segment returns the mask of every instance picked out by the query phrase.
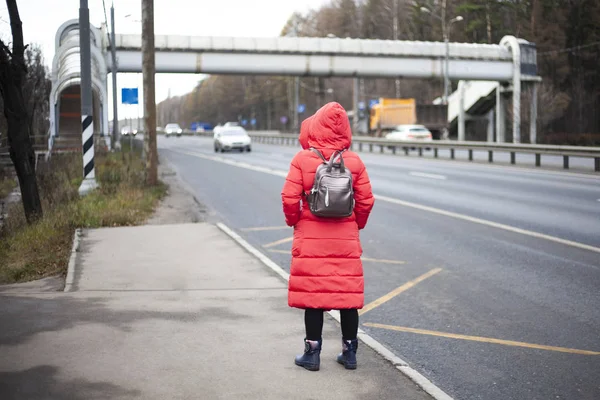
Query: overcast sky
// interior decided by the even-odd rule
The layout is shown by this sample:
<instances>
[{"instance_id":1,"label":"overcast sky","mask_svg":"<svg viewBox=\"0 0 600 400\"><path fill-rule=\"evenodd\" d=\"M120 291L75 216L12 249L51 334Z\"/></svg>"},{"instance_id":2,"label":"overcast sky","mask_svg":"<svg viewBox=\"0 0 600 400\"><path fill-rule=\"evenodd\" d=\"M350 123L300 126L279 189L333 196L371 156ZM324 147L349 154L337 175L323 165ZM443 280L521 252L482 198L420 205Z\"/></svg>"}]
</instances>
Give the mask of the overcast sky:
<instances>
[{"instance_id":1,"label":"overcast sky","mask_svg":"<svg viewBox=\"0 0 600 400\"><path fill-rule=\"evenodd\" d=\"M304 12L311 8L315 8L328 1L324 0L154 0L155 10L155 34L195 35L200 36L232 36L261 37L278 36L290 15L295 11ZM60 25L69 19L78 18L80 0L17 0L24 31L25 43L38 43L42 48L46 59L46 63L49 67L53 59L55 34ZM141 0L114 0L116 33L141 33ZM172 95L180 95L190 91L201 77L200 75L188 74L173 75L169 74L158 74L156 78L156 98L157 102L167 98L170 89ZM92 24L98 27L105 22L105 17L102 0L89 0L90 18ZM0 0L0 38L10 42L10 28L6 2ZM119 74L119 92L121 87L140 87L140 102L142 81L141 74ZM132 118L138 113L135 107L127 109L120 105L120 119L126 114ZM105 0L107 17L110 24L110 12L111 0ZM112 96L112 87L109 79L109 97ZM108 116L112 120L112 106Z\"/></svg>"}]
</instances>

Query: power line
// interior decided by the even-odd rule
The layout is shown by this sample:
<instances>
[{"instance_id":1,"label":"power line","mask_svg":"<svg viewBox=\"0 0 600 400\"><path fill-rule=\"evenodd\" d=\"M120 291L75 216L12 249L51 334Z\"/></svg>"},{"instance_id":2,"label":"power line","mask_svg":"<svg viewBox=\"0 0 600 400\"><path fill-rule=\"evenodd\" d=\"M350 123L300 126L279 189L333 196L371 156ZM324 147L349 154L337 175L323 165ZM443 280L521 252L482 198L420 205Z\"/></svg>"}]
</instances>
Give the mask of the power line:
<instances>
[{"instance_id":1,"label":"power line","mask_svg":"<svg viewBox=\"0 0 600 400\"><path fill-rule=\"evenodd\" d=\"M107 13L106 9L105 0L102 0L103 7L105 19L105 23L108 29L108 22Z\"/></svg>"},{"instance_id":2,"label":"power line","mask_svg":"<svg viewBox=\"0 0 600 400\"><path fill-rule=\"evenodd\" d=\"M541 52L536 53L538 56L542 56L551 54L555 54L573 51L596 46L600 45L600 41L595 42L584 45L576 46L568 48L558 49Z\"/></svg>"},{"instance_id":3,"label":"power line","mask_svg":"<svg viewBox=\"0 0 600 400\"><path fill-rule=\"evenodd\" d=\"M103 8L104 12L106 29L108 42L112 47L111 39L110 38L108 21L106 8L105 1L106 0L102 0Z\"/></svg>"}]
</instances>

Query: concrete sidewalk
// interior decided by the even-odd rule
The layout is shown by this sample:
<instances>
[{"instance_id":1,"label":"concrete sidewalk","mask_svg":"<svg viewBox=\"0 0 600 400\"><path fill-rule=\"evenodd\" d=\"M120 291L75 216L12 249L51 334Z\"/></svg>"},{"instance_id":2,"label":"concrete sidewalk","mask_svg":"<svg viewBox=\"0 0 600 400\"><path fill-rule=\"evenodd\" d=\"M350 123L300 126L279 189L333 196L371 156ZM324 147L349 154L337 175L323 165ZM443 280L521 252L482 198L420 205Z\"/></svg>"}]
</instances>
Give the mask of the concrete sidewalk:
<instances>
[{"instance_id":1,"label":"concrete sidewalk","mask_svg":"<svg viewBox=\"0 0 600 400\"><path fill-rule=\"evenodd\" d=\"M0 289L0 399L242 399L431 399L419 387L364 344L359 345L359 369L349 372L334 361L340 349L339 325L328 316L325 322L321 372L310 372L294 365L293 357L303 349L303 312L287 307L286 283L213 224L201 223L90 230L84 233L77 262L73 292L18 292Z\"/></svg>"}]
</instances>

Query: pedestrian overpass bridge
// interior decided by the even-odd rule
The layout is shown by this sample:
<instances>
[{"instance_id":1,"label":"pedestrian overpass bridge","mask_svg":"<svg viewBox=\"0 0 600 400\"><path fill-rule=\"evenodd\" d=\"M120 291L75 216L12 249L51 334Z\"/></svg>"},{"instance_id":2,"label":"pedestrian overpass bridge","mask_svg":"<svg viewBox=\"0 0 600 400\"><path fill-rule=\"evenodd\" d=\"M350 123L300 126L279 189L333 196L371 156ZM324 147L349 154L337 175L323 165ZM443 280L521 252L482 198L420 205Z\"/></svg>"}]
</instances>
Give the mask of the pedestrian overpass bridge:
<instances>
[{"instance_id":1,"label":"pedestrian overpass bridge","mask_svg":"<svg viewBox=\"0 0 600 400\"><path fill-rule=\"evenodd\" d=\"M186 73L339 77L406 78L443 78L446 44L439 42L402 41L360 39L279 37L267 38L206 37L166 35L155 35L155 60L157 73ZM497 81L513 93L513 142L520 139L520 104L523 85L534 87L538 80L535 44L507 35L498 45L485 44L453 43L448 44L449 63L448 71L449 79L475 81ZM57 31L52 72L51 115L51 138L80 135L79 129L80 113L78 100L80 75L78 20L74 19L64 23ZM105 26L99 28L91 26L92 79L94 96L94 123L95 133L109 133L108 115L107 72L142 72L141 35L115 35L117 65L113 65ZM497 118L496 129L504 129L503 118ZM505 108L500 104L496 109L502 116ZM460 103L463 95L451 97ZM503 140L504 132L497 134L497 138ZM535 124L530 133L535 138ZM459 118L463 126L466 119Z\"/></svg>"}]
</instances>

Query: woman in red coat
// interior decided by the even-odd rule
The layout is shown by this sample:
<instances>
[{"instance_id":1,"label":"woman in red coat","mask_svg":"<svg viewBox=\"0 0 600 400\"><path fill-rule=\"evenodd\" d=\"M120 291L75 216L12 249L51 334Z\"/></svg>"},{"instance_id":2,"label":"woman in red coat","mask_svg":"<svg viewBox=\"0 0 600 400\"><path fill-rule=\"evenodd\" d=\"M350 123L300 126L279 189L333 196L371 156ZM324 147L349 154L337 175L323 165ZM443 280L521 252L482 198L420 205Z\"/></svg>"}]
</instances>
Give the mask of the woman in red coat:
<instances>
[{"instance_id":1,"label":"woman in red coat","mask_svg":"<svg viewBox=\"0 0 600 400\"><path fill-rule=\"evenodd\" d=\"M333 102L325 105L302 124L299 140L303 148L293 159L282 192L282 200L286 223L294 228L288 298L288 304L292 307L304 309L306 334L304 355L296 357L295 364L310 370L319 370L322 340L323 310L340 309L342 330L342 351L337 360L348 369L356 369L356 360L358 320L358 310L364 306L364 283L361 259L362 249L358 232L365 227L374 202L370 181L365 166L357 154L349 150L352 134L346 111L340 104ZM307 148L317 149L328 161L334 152L342 149L345 166L352 174L355 205L352 216L341 218L321 218L312 214L303 195L311 190L317 168L323 161L317 154Z\"/></svg>"}]
</instances>

